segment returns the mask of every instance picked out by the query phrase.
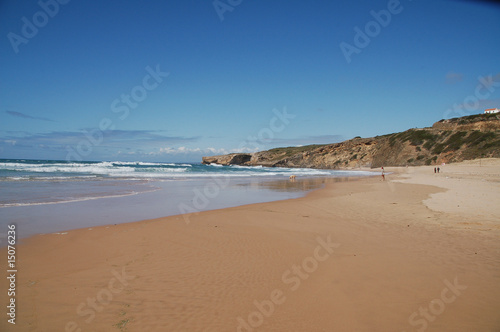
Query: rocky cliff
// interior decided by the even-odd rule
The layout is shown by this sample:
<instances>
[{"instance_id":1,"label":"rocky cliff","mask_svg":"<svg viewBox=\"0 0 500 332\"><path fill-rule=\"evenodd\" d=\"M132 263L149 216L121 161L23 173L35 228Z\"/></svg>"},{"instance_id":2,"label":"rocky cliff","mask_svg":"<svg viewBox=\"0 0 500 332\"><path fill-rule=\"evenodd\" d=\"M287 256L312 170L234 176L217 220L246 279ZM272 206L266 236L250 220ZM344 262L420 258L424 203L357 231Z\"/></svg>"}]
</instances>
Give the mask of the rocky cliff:
<instances>
[{"instance_id":1,"label":"rocky cliff","mask_svg":"<svg viewBox=\"0 0 500 332\"><path fill-rule=\"evenodd\" d=\"M299 147L278 148L250 154L236 153L221 156L203 157L203 163L208 164L213 163L225 165L238 165L280 167L297 167L330 169L364 167L398 166L413 165L439 165L443 163L457 162L482 157L500 157L500 114L479 114L470 116L440 121L435 123L432 127L417 129L410 129L403 132L368 138L356 138L339 143L324 145L314 145Z\"/></svg>"}]
</instances>

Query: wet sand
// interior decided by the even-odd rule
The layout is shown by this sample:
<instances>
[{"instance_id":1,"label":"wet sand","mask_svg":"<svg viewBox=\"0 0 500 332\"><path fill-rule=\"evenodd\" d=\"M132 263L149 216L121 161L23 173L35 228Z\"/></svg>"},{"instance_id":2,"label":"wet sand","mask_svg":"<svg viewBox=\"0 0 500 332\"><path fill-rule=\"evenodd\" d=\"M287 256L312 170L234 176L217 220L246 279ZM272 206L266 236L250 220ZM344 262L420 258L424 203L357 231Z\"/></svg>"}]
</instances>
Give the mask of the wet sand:
<instances>
[{"instance_id":1,"label":"wet sand","mask_svg":"<svg viewBox=\"0 0 500 332\"><path fill-rule=\"evenodd\" d=\"M118 225L75 230L66 233L33 236L17 246L16 305L16 326L10 325L4 312L0 325L3 331L500 331L500 208L494 203L477 204L484 199L498 203L500 196L500 160L484 160L480 166L472 162L441 167L441 174L433 174L433 167L390 168L385 182L380 176L332 183L301 198L242 206ZM1 290L8 289L8 280L4 278L0 283ZM7 291L2 291L2 303L8 303ZM0 257L8 256L5 248L0 251ZM0 266L6 271L6 258Z\"/></svg>"}]
</instances>

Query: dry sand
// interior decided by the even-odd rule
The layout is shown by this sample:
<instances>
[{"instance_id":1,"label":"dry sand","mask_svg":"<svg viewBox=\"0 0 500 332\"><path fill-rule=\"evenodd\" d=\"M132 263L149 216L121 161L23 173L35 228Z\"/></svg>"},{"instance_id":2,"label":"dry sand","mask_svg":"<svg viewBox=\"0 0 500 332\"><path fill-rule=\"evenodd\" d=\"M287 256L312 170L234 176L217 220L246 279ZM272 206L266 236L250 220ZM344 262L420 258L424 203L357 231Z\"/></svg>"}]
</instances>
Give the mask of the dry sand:
<instances>
[{"instance_id":1,"label":"dry sand","mask_svg":"<svg viewBox=\"0 0 500 332\"><path fill-rule=\"evenodd\" d=\"M380 176L332 183L299 199L250 205L200 213L189 217L189 223L181 216L32 237L18 247L17 312L15 328L7 323L5 312L0 322L0 331L148 331L500 331L500 160L483 160L481 165L472 163L441 166L441 174L433 174L433 167L386 169L393 172L383 182ZM7 302L6 278L0 282L2 304ZM6 257L6 250L2 248L0 257ZM1 265L5 271L6 258Z\"/></svg>"}]
</instances>

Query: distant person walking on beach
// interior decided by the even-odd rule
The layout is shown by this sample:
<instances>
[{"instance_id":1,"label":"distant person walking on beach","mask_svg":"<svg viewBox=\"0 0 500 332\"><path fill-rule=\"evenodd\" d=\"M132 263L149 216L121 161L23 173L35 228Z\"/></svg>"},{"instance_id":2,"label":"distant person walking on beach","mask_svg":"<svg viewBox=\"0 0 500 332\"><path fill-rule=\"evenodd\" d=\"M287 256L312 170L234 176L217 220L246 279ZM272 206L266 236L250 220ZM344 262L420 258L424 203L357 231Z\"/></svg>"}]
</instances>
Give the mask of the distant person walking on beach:
<instances>
[{"instance_id":1,"label":"distant person walking on beach","mask_svg":"<svg viewBox=\"0 0 500 332\"><path fill-rule=\"evenodd\" d=\"M440 168L438 166L437 171L438 174L440 172Z\"/></svg>"},{"instance_id":2,"label":"distant person walking on beach","mask_svg":"<svg viewBox=\"0 0 500 332\"><path fill-rule=\"evenodd\" d=\"M384 168L382 167L381 166L382 174L381 173L383 181L385 181L385 179Z\"/></svg>"},{"instance_id":3,"label":"distant person walking on beach","mask_svg":"<svg viewBox=\"0 0 500 332\"><path fill-rule=\"evenodd\" d=\"M437 170L435 166L434 171L434 173L436 173L436 169Z\"/></svg>"}]
</instances>

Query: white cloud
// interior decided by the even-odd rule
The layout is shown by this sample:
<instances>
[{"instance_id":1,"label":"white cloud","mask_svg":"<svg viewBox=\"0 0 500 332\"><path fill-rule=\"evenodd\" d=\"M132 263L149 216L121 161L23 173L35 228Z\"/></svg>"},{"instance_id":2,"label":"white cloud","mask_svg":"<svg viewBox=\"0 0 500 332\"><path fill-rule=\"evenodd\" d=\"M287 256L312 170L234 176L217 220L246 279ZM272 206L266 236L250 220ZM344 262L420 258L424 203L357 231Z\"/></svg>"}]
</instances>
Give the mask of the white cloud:
<instances>
[{"instance_id":1,"label":"white cloud","mask_svg":"<svg viewBox=\"0 0 500 332\"><path fill-rule=\"evenodd\" d=\"M183 146L177 148L167 147L161 148L155 152L150 152L149 155L170 155L191 154L214 155L220 155L232 153L252 153L260 150L257 148L251 148L247 147L231 149L209 147L205 148L190 148Z\"/></svg>"},{"instance_id":2,"label":"white cloud","mask_svg":"<svg viewBox=\"0 0 500 332\"><path fill-rule=\"evenodd\" d=\"M225 154L230 153L225 149L218 149L211 147L202 149L200 148L190 148L182 146L181 147L175 148L169 147L161 148L156 152L152 152L148 154L153 155L168 155L189 154L193 154L197 153L204 154Z\"/></svg>"}]
</instances>

